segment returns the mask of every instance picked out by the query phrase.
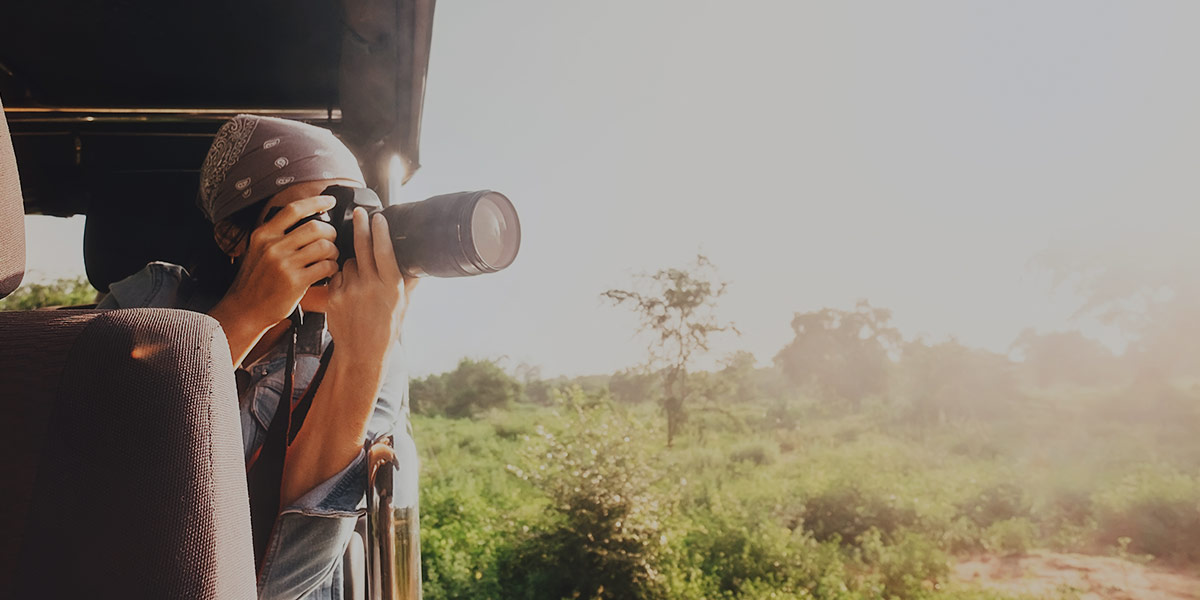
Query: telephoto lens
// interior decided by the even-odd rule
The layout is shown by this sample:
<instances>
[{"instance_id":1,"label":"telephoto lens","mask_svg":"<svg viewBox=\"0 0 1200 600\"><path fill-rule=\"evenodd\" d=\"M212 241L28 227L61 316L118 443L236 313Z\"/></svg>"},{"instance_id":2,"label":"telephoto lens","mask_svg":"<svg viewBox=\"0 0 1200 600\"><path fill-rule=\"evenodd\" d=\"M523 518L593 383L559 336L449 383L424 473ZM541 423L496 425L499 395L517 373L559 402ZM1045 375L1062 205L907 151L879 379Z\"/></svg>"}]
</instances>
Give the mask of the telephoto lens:
<instances>
[{"instance_id":1,"label":"telephoto lens","mask_svg":"<svg viewBox=\"0 0 1200 600\"><path fill-rule=\"evenodd\" d=\"M395 205L381 209L387 222L398 266L405 277L463 277L496 272L510 266L517 256L521 237L519 220L512 202L500 192L483 190L440 195L418 202ZM355 207L363 206L370 215L381 211L378 196L370 189L331 186L322 193L338 199L331 222L336 228L340 264L354 255L352 213Z\"/></svg>"}]
</instances>

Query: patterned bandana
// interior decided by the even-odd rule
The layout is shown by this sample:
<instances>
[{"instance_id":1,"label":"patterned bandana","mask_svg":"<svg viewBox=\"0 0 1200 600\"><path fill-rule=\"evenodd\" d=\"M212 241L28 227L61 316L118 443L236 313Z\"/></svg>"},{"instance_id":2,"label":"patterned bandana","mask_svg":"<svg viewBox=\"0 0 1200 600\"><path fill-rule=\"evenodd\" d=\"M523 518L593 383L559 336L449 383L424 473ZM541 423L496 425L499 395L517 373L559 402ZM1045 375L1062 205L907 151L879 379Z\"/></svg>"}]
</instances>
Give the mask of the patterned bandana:
<instances>
[{"instance_id":1,"label":"patterned bandana","mask_svg":"<svg viewBox=\"0 0 1200 600\"><path fill-rule=\"evenodd\" d=\"M202 167L198 204L210 221L216 223L244 208L271 196L294 183L337 178L352 180L363 186L365 182L357 161L349 149L328 130L296 121L242 114L229 121L218 131Z\"/></svg>"}]
</instances>

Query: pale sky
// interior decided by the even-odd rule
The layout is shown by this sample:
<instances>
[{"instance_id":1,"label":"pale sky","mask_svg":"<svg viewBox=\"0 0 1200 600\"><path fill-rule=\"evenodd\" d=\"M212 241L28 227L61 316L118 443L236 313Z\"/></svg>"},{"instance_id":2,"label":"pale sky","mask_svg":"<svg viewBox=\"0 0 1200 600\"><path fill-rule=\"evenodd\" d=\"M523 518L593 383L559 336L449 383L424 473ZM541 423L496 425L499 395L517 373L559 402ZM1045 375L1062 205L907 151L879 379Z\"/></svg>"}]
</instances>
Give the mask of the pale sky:
<instances>
[{"instance_id":1,"label":"pale sky","mask_svg":"<svg viewBox=\"0 0 1200 600\"><path fill-rule=\"evenodd\" d=\"M850 307L861 297L894 311L894 322L906 336L948 337L1001 352L1028 325L1044 331L1080 327L1116 346L1120 340L1090 323L1069 321L1078 301L1028 264L1044 248L1062 241L1097 246L1135 234L1184 239L1197 219L1200 147L1200 3L1075 1L921 2L626 0L600 2L512 0L438 3L422 134L422 167L404 191L406 201L450 191L489 188L503 192L518 206L525 238L515 265L495 275L421 282L405 327L414 375L451 369L462 355L542 365L544 375L612 372L645 358L633 315L600 302L604 289L629 286L635 273L683 264L703 250L731 283L720 309L744 334L717 343L712 360L739 348L751 351L765 364L790 338L793 312ZM81 221L30 217L30 267L41 273L81 272Z\"/></svg>"}]
</instances>

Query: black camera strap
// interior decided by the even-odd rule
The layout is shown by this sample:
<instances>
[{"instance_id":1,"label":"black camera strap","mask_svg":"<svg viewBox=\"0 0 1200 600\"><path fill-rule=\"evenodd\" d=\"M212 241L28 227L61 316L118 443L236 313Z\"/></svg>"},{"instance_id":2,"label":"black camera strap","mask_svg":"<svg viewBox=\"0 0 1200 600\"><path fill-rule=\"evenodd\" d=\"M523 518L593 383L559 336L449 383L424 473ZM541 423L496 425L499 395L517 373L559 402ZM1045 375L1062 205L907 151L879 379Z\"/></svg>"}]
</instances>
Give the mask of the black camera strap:
<instances>
[{"instance_id":1,"label":"black camera strap","mask_svg":"<svg viewBox=\"0 0 1200 600\"><path fill-rule=\"evenodd\" d=\"M324 315L312 313L307 321L298 307L290 318L292 323L287 334L287 354L284 378L284 388L269 425L263 442L248 463L247 470L256 571L261 571L262 562L281 508L281 484L287 448L296 437L310 408L319 384L325 373L333 351L332 341L324 350L318 367L302 398L293 406L294 376L298 338L317 336L315 340L318 348L323 329Z\"/></svg>"}]
</instances>

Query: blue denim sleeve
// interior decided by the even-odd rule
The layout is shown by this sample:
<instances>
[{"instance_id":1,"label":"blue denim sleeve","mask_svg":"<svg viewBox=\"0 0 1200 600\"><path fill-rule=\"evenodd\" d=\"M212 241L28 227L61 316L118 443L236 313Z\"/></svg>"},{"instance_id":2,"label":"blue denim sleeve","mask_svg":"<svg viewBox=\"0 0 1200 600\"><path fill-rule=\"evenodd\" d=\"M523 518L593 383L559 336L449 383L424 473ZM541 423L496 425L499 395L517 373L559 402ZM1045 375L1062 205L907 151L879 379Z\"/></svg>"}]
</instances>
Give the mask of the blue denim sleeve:
<instances>
[{"instance_id":1,"label":"blue denim sleeve","mask_svg":"<svg viewBox=\"0 0 1200 600\"><path fill-rule=\"evenodd\" d=\"M342 570L342 556L354 530L364 497L364 483L366 479L366 453L361 451L354 461L341 472L322 483L282 510L276 524L258 580L259 599L341 598L340 590L328 586Z\"/></svg>"},{"instance_id":2,"label":"blue denim sleeve","mask_svg":"<svg viewBox=\"0 0 1200 600\"><path fill-rule=\"evenodd\" d=\"M181 293L182 282L189 277L185 269L177 265L163 262L152 262L136 273L111 284L109 293L97 305L97 309L140 308L148 307L179 308L183 304Z\"/></svg>"},{"instance_id":3,"label":"blue denim sleeve","mask_svg":"<svg viewBox=\"0 0 1200 600\"><path fill-rule=\"evenodd\" d=\"M365 485L367 474L366 455L364 451L360 451L357 457L342 471L315 487L288 506L281 509L281 514L296 513L317 516L340 516L345 515L356 516L365 497Z\"/></svg>"}]
</instances>

